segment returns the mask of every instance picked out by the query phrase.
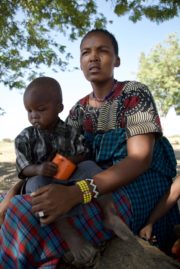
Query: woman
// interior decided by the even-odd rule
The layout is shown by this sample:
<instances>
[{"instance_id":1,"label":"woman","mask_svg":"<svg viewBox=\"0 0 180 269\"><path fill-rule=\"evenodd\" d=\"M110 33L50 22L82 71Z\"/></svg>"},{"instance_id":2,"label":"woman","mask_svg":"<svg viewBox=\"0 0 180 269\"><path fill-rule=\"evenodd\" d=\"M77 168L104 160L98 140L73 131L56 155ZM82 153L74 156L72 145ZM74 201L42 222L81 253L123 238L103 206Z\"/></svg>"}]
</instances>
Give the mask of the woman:
<instances>
[{"instance_id":1,"label":"woman","mask_svg":"<svg viewBox=\"0 0 180 269\"><path fill-rule=\"evenodd\" d=\"M85 238L96 246L112 237L113 233L106 229L103 224L102 211L96 198L99 194L112 193L115 207L119 216L130 228L136 235L144 224L150 212L159 199L172 182L172 177L176 176L176 162L172 147L162 135L159 118L154 101L147 87L137 82L117 82L113 76L114 68L120 66L120 60L118 54L118 43L112 34L105 30L91 30L82 40L80 48L81 54L80 61L82 70L87 80L91 83L92 93L82 99L73 107L67 120L68 123L80 129L93 149L95 161L105 170L98 174L90 181L86 180L88 191L94 199L88 203L82 206L83 214L69 219L72 224L81 234ZM1 230L1 239L2 247L1 251L0 264L7 262L10 268L27 268L55 268L58 262L63 264L62 255L68 248L53 224L56 218L66 213L76 205L85 203L84 194L78 185L70 186L57 186L49 185L38 190L32 197L26 196L16 196L12 199ZM163 235L171 233L173 225L179 222L179 213L176 205L168 215L156 224L154 231L160 245L164 245ZM41 210L46 216L38 220L35 216Z\"/></svg>"}]
</instances>

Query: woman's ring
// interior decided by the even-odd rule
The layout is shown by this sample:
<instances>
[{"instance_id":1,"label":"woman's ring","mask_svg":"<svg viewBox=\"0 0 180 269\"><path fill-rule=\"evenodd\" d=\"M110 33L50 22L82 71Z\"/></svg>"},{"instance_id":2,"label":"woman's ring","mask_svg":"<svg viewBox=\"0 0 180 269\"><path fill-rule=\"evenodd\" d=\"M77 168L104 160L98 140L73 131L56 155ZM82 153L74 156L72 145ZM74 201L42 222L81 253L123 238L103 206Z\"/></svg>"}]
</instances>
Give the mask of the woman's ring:
<instances>
[{"instance_id":1,"label":"woman's ring","mask_svg":"<svg viewBox=\"0 0 180 269\"><path fill-rule=\"evenodd\" d=\"M38 214L39 217L41 218L45 216L44 212L43 211L39 211Z\"/></svg>"}]
</instances>

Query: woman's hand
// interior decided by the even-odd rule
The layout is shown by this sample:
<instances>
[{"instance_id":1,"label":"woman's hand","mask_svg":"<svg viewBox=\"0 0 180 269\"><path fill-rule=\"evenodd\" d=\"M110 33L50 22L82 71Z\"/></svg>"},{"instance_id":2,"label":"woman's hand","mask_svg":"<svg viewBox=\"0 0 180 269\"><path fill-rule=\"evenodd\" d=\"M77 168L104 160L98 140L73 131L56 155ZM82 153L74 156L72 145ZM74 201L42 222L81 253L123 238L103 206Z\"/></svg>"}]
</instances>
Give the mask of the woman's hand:
<instances>
[{"instance_id":1,"label":"woman's hand","mask_svg":"<svg viewBox=\"0 0 180 269\"><path fill-rule=\"evenodd\" d=\"M44 217L40 218L40 222L43 224L49 224L53 222L60 216L64 214L69 212L75 205L82 202L82 194L78 186L75 185L71 186L66 186L58 184L50 184L48 185L43 187L31 194L32 204L32 212L38 216L38 212L43 211L44 215Z\"/></svg>"}]
</instances>

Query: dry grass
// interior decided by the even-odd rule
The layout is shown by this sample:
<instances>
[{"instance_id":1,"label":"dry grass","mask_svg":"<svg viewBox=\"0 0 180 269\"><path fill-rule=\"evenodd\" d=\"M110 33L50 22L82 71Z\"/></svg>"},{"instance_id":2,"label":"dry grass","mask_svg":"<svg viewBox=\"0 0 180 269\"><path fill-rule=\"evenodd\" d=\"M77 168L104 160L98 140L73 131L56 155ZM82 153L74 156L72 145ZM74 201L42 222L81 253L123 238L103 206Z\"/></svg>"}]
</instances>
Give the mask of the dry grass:
<instances>
[{"instance_id":1,"label":"dry grass","mask_svg":"<svg viewBox=\"0 0 180 269\"><path fill-rule=\"evenodd\" d=\"M15 157L14 146L13 142L8 140L3 140L5 141L0 141L0 192L2 192L8 190L17 180L17 176L15 166ZM172 137L168 137L174 149L176 156L178 164L177 169L178 173L180 173L180 136L176 136Z\"/></svg>"}]
</instances>

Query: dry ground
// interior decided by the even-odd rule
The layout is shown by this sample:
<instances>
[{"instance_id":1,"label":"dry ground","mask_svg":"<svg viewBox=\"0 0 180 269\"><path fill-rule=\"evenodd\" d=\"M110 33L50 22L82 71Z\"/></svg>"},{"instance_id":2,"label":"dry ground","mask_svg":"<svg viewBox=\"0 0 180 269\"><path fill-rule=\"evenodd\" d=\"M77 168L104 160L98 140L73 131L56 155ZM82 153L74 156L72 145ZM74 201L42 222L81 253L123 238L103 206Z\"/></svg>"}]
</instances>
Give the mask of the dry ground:
<instances>
[{"instance_id":1,"label":"dry ground","mask_svg":"<svg viewBox=\"0 0 180 269\"><path fill-rule=\"evenodd\" d=\"M14 145L12 141L4 140L0 142L0 193L5 191L9 189L17 180L17 177L15 167L15 158ZM177 168L178 173L180 173L180 136L175 136L173 137L169 137L169 139L174 149L178 163Z\"/></svg>"}]
</instances>

